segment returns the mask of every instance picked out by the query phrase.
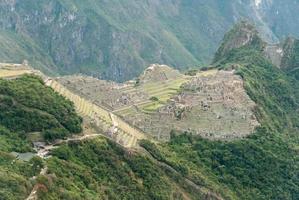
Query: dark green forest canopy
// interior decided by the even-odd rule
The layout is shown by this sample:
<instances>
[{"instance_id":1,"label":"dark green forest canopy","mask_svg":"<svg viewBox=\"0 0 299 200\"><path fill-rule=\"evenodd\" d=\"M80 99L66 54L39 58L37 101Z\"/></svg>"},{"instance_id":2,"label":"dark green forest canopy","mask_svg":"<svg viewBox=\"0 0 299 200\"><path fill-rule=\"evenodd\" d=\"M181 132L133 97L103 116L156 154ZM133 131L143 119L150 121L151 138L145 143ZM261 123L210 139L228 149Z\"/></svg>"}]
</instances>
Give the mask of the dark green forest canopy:
<instances>
[{"instance_id":1,"label":"dark green forest canopy","mask_svg":"<svg viewBox=\"0 0 299 200\"><path fill-rule=\"evenodd\" d=\"M194 199L201 199L202 195L200 192L192 193L192 189L182 189L185 185L178 183L174 183L173 177L168 175L163 168L147 157L139 153L126 151L118 145L103 138L99 138L92 141L83 141L61 146L61 147L53 152L53 157L48 160L47 164L49 168L49 173L55 175L47 178L42 176L39 183L47 187L47 192L40 191L38 196L42 199L64 199L68 200L79 199L139 199L146 200L159 199L163 200L174 199L181 199L186 194Z\"/></svg>"},{"instance_id":2,"label":"dark green forest canopy","mask_svg":"<svg viewBox=\"0 0 299 200\"><path fill-rule=\"evenodd\" d=\"M74 133L80 133L82 130L81 125L82 119L76 114L73 103L56 93L50 88L44 85L43 81L37 77L28 75L12 80L8 80L0 79L0 124L13 132L17 132L21 136L27 133L34 132L42 132L47 139L52 139L61 138Z\"/></svg>"}]
</instances>

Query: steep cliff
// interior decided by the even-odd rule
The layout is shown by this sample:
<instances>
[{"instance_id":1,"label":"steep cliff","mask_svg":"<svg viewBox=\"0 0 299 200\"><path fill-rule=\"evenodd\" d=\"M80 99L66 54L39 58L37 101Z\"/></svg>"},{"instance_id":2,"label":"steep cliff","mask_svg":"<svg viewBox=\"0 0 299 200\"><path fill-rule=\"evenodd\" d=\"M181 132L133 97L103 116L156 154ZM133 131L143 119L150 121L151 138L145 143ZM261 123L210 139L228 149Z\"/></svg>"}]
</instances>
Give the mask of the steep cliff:
<instances>
[{"instance_id":1,"label":"steep cliff","mask_svg":"<svg viewBox=\"0 0 299 200\"><path fill-rule=\"evenodd\" d=\"M129 80L142 72L147 65L154 63L166 64L179 69L188 69L210 61L225 32L236 22L241 19L248 18L255 22L263 37L272 42L289 34L299 35L298 20L298 11L299 6L297 0L287 0L282 2L277 0L230 0L226 1L218 0L170 0L134 1L130 0L124 1L89 0L84 2L77 0L43 0L39 1L29 0L2 0L0 4L0 59L9 62L20 62L25 59L43 71L52 74L62 74L83 73L107 79L111 79L119 81Z\"/></svg>"}]
</instances>

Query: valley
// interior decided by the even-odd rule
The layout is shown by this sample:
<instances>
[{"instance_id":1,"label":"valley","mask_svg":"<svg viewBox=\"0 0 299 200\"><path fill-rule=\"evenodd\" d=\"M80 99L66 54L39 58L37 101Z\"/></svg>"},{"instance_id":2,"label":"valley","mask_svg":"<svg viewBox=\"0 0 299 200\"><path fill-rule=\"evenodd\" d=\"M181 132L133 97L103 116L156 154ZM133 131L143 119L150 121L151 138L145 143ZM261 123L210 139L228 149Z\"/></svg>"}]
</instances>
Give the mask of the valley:
<instances>
[{"instance_id":1,"label":"valley","mask_svg":"<svg viewBox=\"0 0 299 200\"><path fill-rule=\"evenodd\" d=\"M266 0L262 1L256 0L228 0L224 1L216 0L212 1L200 0L176 0L134 1L130 0L124 1L118 0L114 2L102 0L90 0L84 3L77 0L60 0L42 1L38 3L34 0L4 0L0 4L0 61L18 63L26 58L37 69L50 76L69 75L80 73L96 77L100 79L112 80L122 82L129 80L139 75L152 63L162 63L183 71L203 67L210 63L225 33L240 20L248 19L257 26L263 38L271 42L276 42L291 35L298 37L298 10L299 6L297 0Z\"/></svg>"}]
</instances>

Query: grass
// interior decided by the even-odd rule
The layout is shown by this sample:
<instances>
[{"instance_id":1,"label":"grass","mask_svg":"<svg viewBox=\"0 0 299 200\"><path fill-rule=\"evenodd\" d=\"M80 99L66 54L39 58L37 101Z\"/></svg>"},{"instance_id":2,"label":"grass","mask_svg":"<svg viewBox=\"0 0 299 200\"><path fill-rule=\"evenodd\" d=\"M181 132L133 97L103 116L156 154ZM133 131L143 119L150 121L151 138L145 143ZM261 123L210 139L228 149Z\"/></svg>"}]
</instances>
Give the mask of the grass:
<instances>
[{"instance_id":1,"label":"grass","mask_svg":"<svg viewBox=\"0 0 299 200\"><path fill-rule=\"evenodd\" d=\"M158 109L164 105L162 102L158 101L159 102L153 102L149 104L145 105L143 105L142 110L147 112L148 114L148 112L153 113L157 111Z\"/></svg>"}]
</instances>

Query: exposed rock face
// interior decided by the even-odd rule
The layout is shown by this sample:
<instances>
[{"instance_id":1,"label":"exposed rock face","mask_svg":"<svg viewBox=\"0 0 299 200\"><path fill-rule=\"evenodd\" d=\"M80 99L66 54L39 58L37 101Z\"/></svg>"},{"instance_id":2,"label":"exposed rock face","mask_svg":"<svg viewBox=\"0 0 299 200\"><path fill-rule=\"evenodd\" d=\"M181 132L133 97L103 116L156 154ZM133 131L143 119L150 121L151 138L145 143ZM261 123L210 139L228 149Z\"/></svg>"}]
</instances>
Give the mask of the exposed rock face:
<instances>
[{"instance_id":1,"label":"exposed rock face","mask_svg":"<svg viewBox=\"0 0 299 200\"><path fill-rule=\"evenodd\" d=\"M288 37L288 38L281 42L282 43L272 44L267 44L265 48L264 49L264 53L267 58L276 66L288 72L295 70L299 67L299 40L296 39L291 37Z\"/></svg>"},{"instance_id":2,"label":"exposed rock face","mask_svg":"<svg viewBox=\"0 0 299 200\"><path fill-rule=\"evenodd\" d=\"M281 66L281 68L289 71L299 67L299 40L291 37L288 37L283 43L283 47L284 55L282 59Z\"/></svg>"},{"instance_id":3,"label":"exposed rock face","mask_svg":"<svg viewBox=\"0 0 299 200\"><path fill-rule=\"evenodd\" d=\"M281 67L281 63L284 56L284 51L283 47L279 44L275 45L270 45L270 44L266 46L264 50L265 56L276 66L280 68Z\"/></svg>"},{"instance_id":4,"label":"exposed rock face","mask_svg":"<svg viewBox=\"0 0 299 200\"><path fill-rule=\"evenodd\" d=\"M103 0L82 2L71 0L66 1L58 0L43 0L39 1L33 0L1 0L0 5L0 59L9 62L20 62L25 59L45 72L65 74L82 73L99 77L121 81L128 80L138 75L151 63L163 63L173 66L178 69L185 69L189 67L197 66L204 62L209 62L224 34L236 21L247 17L255 22L264 37L270 41L274 41L289 34L299 35L298 14L299 5L297 0L265 0L261 1L247 0L208 1L204 0L186 0L118 1L107 1Z\"/></svg>"}]
</instances>

